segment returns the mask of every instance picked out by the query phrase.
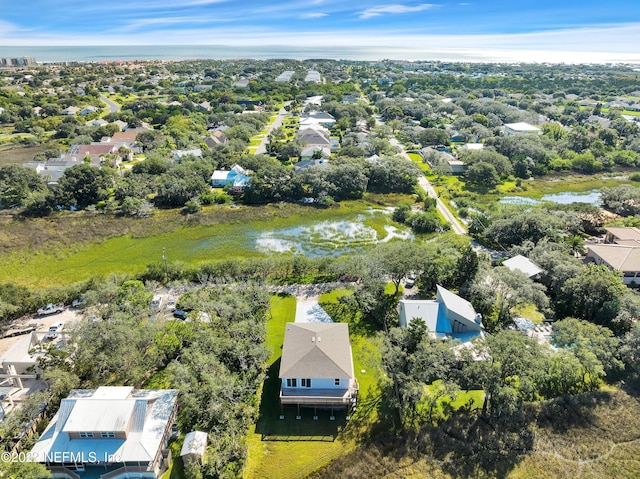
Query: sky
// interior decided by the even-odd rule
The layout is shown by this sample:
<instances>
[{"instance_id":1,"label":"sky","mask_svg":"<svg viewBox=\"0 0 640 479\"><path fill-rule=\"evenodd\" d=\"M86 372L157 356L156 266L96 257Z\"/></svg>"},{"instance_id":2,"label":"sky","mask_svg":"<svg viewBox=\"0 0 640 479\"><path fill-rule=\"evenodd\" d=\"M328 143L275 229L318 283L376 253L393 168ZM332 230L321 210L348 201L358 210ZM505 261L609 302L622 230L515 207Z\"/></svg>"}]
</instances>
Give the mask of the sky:
<instances>
[{"instance_id":1,"label":"sky","mask_svg":"<svg viewBox=\"0 0 640 479\"><path fill-rule=\"evenodd\" d=\"M407 60L424 51L453 52L486 55L490 53L501 54L527 61L623 61L640 62L640 0L472 0L461 2L359 0L281 0L277 1L231 0L0 0L0 46L51 45L194 45L211 44L244 47L274 45L321 48L364 47L396 52Z\"/></svg>"}]
</instances>

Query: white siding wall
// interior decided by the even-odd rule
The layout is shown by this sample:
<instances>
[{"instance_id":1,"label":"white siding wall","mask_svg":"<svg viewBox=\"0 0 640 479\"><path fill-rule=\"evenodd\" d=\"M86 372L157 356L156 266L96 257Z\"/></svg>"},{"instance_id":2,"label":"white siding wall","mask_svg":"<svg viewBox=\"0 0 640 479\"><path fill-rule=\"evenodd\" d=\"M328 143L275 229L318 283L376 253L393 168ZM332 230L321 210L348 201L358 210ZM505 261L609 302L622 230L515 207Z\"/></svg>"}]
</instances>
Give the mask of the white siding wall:
<instances>
[{"instance_id":1,"label":"white siding wall","mask_svg":"<svg viewBox=\"0 0 640 479\"><path fill-rule=\"evenodd\" d=\"M305 390L312 389L345 389L349 387L349 378L340 378L341 385L335 385L334 380L336 378L311 378L311 388L302 387L302 382L301 378L297 378L297 389L301 389ZM293 389L295 388L287 388L287 378L282 378L282 389Z\"/></svg>"}]
</instances>

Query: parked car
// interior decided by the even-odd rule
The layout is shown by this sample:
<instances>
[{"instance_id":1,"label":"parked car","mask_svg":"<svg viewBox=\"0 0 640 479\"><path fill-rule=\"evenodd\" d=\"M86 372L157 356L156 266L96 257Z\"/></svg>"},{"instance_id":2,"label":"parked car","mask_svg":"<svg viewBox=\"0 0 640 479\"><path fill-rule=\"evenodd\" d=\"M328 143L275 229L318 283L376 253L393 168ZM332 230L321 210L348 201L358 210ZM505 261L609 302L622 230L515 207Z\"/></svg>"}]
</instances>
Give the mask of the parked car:
<instances>
[{"instance_id":1,"label":"parked car","mask_svg":"<svg viewBox=\"0 0 640 479\"><path fill-rule=\"evenodd\" d=\"M45 315L56 314L64 311L64 303L53 304L49 303L44 307L37 310L37 315L43 316Z\"/></svg>"},{"instance_id":2,"label":"parked car","mask_svg":"<svg viewBox=\"0 0 640 479\"><path fill-rule=\"evenodd\" d=\"M188 315L187 312L180 310L174 310L173 312L173 316L178 319L183 320L183 321L188 319Z\"/></svg>"},{"instance_id":3,"label":"parked car","mask_svg":"<svg viewBox=\"0 0 640 479\"><path fill-rule=\"evenodd\" d=\"M72 307L75 308L79 307L80 306L86 301L86 297L82 296L82 297L75 299L72 302Z\"/></svg>"},{"instance_id":4,"label":"parked car","mask_svg":"<svg viewBox=\"0 0 640 479\"><path fill-rule=\"evenodd\" d=\"M45 339L53 339L57 338L58 334L64 329L65 322L59 322L52 324L49 329L49 331L45 337Z\"/></svg>"},{"instance_id":5,"label":"parked car","mask_svg":"<svg viewBox=\"0 0 640 479\"><path fill-rule=\"evenodd\" d=\"M164 299L163 295L155 294L150 304L150 308L155 310L159 310L161 307Z\"/></svg>"},{"instance_id":6,"label":"parked car","mask_svg":"<svg viewBox=\"0 0 640 479\"><path fill-rule=\"evenodd\" d=\"M341 275L339 279L341 283L342 282L359 282L360 278L361 277L344 274L345 275Z\"/></svg>"},{"instance_id":7,"label":"parked car","mask_svg":"<svg viewBox=\"0 0 640 479\"><path fill-rule=\"evenodd\" d=\"M166 304L167 309L174 310L176 309L176 298L173 296L169 296Z\"/></svg>"}]
</instances>

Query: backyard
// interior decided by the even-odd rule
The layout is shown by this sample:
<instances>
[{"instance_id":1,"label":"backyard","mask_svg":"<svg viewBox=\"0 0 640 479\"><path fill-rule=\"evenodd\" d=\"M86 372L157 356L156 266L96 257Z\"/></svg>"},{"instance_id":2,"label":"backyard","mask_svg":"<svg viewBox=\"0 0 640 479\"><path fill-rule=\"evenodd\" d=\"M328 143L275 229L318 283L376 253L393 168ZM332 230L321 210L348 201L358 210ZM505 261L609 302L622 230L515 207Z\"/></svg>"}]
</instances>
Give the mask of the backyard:
<instances>
[{"instance_id":1,"label":"backyard","mask_svg":"<svg viewBox=\"0 0 640 479\"><path fill-rule=\"evenodd\" d=\"M278 419L282 412L278 403L279 382L278 375L281 351L286 323L295 321L296 298L288 295L278 295L272 297L270 318L267 323L267 344L272 352L269 362L268 374L261 395L260 418L248 435L249 454L244 476L248 478L276 477L283 478L293 478L304 477L326 465L334 459L352 450L369 436L377 420L377 410L380 405L379 374L379 356L373 335L350 323L350 336L353 350L354 368L360 387L357 409L347 422L345 411L335 411L335 420L330 421L330 411L317 410L318 420L313 420L313 410L302 411L300 420L294 419L297 413L295 408L284 409L285 420ZM321 296L320 303L336 302L339 296L352 293L347 290L336 290Z\"/></svg>"}]
</instances>

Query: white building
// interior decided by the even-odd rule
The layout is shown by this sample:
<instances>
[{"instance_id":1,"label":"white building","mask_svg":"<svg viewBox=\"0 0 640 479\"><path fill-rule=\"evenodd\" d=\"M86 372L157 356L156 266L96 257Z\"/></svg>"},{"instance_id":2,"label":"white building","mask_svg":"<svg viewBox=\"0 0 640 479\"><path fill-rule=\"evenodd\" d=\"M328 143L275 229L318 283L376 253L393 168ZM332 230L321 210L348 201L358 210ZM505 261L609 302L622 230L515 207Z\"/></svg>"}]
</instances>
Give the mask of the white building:
<instances>
[{"instance_id":1,"label":"white building","mask_svg":"<svg viewBox=\"0 0 640 479\"><path fill-rule=\"evenodd\" d=\"M202 464L205 454L208 441L208 433L201 431L193 431L186 434L184 440L180 455L182 458L185 464L191 462L196 462Z\"/></svg>"},{"instance_id":2,"label":"white building","mask_svg":"<svg viewBox=\"0 0 640 479\"><path fill-rule=\"evenodd\" d=\"M108 478L113 479L158 479L168 467L169 452L166 448L177 411L177 390L136 390L132 387L103 387L93 390L72 390L67 398L63 399L57 412L31 451L32 460L45 464L55 478L78 479Z\"/></svg>"},{"instance_id":3,"label":"white building","mask_svg":"<svg viewBox=\"0 0 640 479\"><path fill-rule=\"evenodd\" d=\"M526 275L530 278L533 278L539 275L543 271L540 267L530 260L524 256L520 255L517 255L512 258L508 259L502 263L502 265L513 271L514 270L520 271Z\"/></svg>"},{"instance_id":4,"label":"white building","mask_svg":"<svg viewBox=\"0 0 640 479\"><path fill-rule=\"evenodd\" d=\"M531 134L538 135L542 134L542 130L536 127L525 122L519 122L517 123L513 123L505 124L504 127L505 136L517 135L522 135Z\"/></svg>"},{"instance_id":5,"label":"white building","mask_svg":"<svg viewBox=\"0 0 640 479\"><path fill-rule=\"evenodd\" d=\"M287 323L286 327L279 374L281 380L280 401L282 405L294 405L310 407L345 408L355 404L358 390L358 383L355 377L347 323Z\"/></svg>"}]
</instances>

